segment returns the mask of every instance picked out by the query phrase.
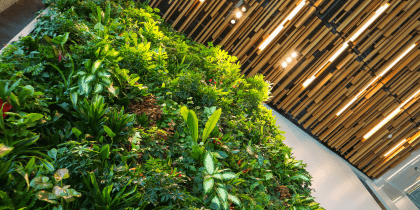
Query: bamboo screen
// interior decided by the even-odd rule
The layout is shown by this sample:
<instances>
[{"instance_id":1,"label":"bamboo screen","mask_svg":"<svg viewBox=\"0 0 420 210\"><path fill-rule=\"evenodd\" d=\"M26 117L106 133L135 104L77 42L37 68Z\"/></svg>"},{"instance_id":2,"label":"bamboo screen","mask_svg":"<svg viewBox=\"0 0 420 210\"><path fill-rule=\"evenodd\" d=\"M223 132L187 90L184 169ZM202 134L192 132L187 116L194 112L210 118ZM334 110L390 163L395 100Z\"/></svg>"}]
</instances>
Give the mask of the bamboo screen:
<instances>
[{"instance_id":1,"label":"bamboo screen","mask_svg":"<svg viewBox=\"0 0 420 210\"><path fill-rule=\"evenodd\" d=\"M273 83L273 97L269 103L296 119L298 123L369 176L373 178L377 178L409 156L415 150L420 149L420 100L417 100L420 88L420 0L259 0L246 0L247 10L233 24L229 23L235 16L243 1L221 0L150 0L149 6L160 9L164 19L176 29L197 42L206 43L211 41L238 58L242 65L242 73L248 76L263 74L266 80Z\"/></svg>"}]
</instances>

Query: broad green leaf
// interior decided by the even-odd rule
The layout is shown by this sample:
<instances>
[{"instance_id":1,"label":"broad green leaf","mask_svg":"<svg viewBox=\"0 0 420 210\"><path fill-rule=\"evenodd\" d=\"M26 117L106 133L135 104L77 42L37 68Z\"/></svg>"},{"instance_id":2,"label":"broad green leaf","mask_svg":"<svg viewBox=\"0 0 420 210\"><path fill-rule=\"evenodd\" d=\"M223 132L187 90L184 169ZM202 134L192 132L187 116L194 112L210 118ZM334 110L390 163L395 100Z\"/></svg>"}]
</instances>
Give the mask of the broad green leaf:
<instances>
[{"instance_id":1,"label":"broad green leaf","mask_svg":"<svg viewBox=\"0 0 420 210\"><path fill-rule=\"evenodd\" d=\"M208 178L206 179L205 179L203 183L205 194L209 193L212 189L214 185L214 179L212 178Z\"/></svg>"},{"instance_id":2,"label":"broad green leaf","mask_svg":"<svg viewBox=\"0 0 420 210\"><path fill-rule=\"evenodd\" d=\"M181 107L180 111L181 115L183 118L186 123L188 119L188 112L189 112L187 108L188 107L182 106L184 107Z\"/></svg>"},{"instance_id":3,"label":"broad green leaf","mask_svg":"<svg viewBox=\"0 0 420 210\"><path fill-rule=\"evenodd\" d=\"M48 182L49 180L49 178L48 177L38 176L40 177L36 177L30 182L30 186L34 188L34 190L48 189L49 188L53 187L53 184Z\"/></svg>"},{"instance_id":4,"label":"broad green leaf","mask_svg":"<svg viewBox=\"0 0 420 210\"><path fill-rule=\"evenodd\" d=\"M82 133L80 130L74 127L73 126L72 131L76 136L78 139L79 137Z\"/></svg>"},{"instance_id":5,"label":"broad green leaf","mask_svg":"<svg viewBox=\"0 0 420 210\"><path fill-rule=\"evenodd\" d=\"M5 156L9 153L14 149L14 147L10 147L5 145L6 144L0 143L0 158L4 157Z\"/></svg>"},{"instance_id":6,"label":"broad green leaf","mask_svg":"<svg viewBox=\"0 0 420 210\"><path fill-rule=\"evenodd\" d=\"M225 187L218 187L217 189L217 193L221 201L223 202L227 201L228 197L228 193Z\"/></svg>"},{"instance_id":7,"label":"broad green leaf","mask_svg":"<svg viewBox=\"0 0 420 210\"><path fill-rule=\"evenodd\" d=\"M214 112L206 123L203 133L202 140L204 143L205 141L213 130L217 123L220 117L221 113L221 109L219 109Z\"/></svg>"},{"instance_id":8,"label":"broad green leaf","mask_svg":"<svg viewBox=\"0 0 420 210\"><path fill-rule=\"evenodd\" d=\"M73 105L76 106L77 104L78 98L78 94L76 92L72 92L74 93L71 93L70 98Z\"/></svg>"},{"instance_id":9,"label":"broad green leaf","mask_svg":"<svg viewBox=\"0 0 420 210\"><path fill-rule=\"evenodd\" d=\"M44 159L40 159L40 160L46 168L50 171L54 171L54 166L48 161Z\"/></svg>"},{"instance_id":10,"label":"broad green leaf","mask_svg":"<svg viewBox=\"0 0 420 210\"><path fill-rule=\"evenodd\" d=\"M110 150L109 145L105 145L100 148L100 152L99 155L102 160L106 160L109 156L110 154Z\"/></svg>"},{"instance_id":11,"label":"broad green leaf","mask_svg":"<svg viewBox=\"0 0 420 210\"><path fill-rule=\"evenodd\" d=\"M102 60L99 60L95 61L92 67L92 74L96 74L95 73L102 63Z\"/></svg>"},{"instance_id":12,"label":"broad green leaf","mask_svg":"<svg viewBox=\"0 0 420 210\"><path fill-rule=\"evenodd\" d=\"M36 193L36 197L40 200L48 202L55 204L57 204L57 202L53 200L58 198L57 197L57 195L56 197L53 193L42 190L43 191L40 191Z\"/></svg>"},{"instance_id":13,"label":"broad green leaf","mask_svg":"<svg viewBox=\"0 0 420 210\"><path fill-rule=\"evenodd\" d=\"M105 132L112 138L114 138L116 135L108 126L104 125L103 125Z\"/></svg>"},{"instance_id":14,"label":"broad green leaf","mask_svg":"<svg viewBox=\"0 0 420 210\"><path fill-rule=\"evenodd\" d=\"M94 88L94 93L97 94L102 92L103 90L103 85L101 84L96 84Z\"/></svg>"},{"instance_id":15,"label":"broad green leaf","mask_svg":"<svg viewBox=\"0 0 420 210\"><path fill-rule=\"evenodd\" d=\"M58 186L54 186L52 190L52 192L55 196L60 197L62 197L66 195L67 193L65 192L67 191L62 188Z\"/></svg>"},{"instance_id":16,"label":"broad green leaf","mask_svg":"<svg viewBox=\"0 0 420 210\"><path fill-rule=\"evenodd\" d=\"M65 168L57 170L55 174L54 175L55 180L58 182L62 180L62 179L66 179L69 178L70 174L69 176L69 172L68 169Z\"/></svg>"},{"instance_id":17,"label":"broad green leaf","mask_svg":"<svg viewBox=\"0 0 420 210\"><path fill-rule=\"evenodd\" d=\"M241 202L239 198L233 195L229 194L228 195L228 199L236 205L239 206L241 206Z\"/></svg>"},{"instance_id":18,"label":"broad green leaf","mask_svg":"<svg viewBox=\"0 0 420 210\"><path fill-rule=\"evenodd\" d=\"M222 180L223 179L222 174L218 173L216 174L214 174L213 177L217 179Z\"/></svg>"},{"instance_id":19,"label":"broad green leaf","mask_svg":"<svg viewBox=\"0 0 420 210\"><path fill-rule=\"evenodd\" d=\"M47 152L48 156L54 159L55 161L57 157L57 150L54 148L52 149Z\"/></svg>"},{"instance_id":20,"label":"broad green leaf","mask_svg":"<svg viewBox=\"0 0 420 210\"><path fill-rule=\"evenodd\" d=\"M223 173L222 176L223 179L228 180L232 179L236 177L236 174L232 172L225 172L227 173Z\"/></svg>"},{"instance_id":21,"label":"broad green leaf","mask_svg":"<svg viewBox=\"0 0 420 210\"><path fill-rule=\"evenodd\" d=\"M190 110L189 109L188 116L187 124L192 136L194 142L197 143L198 137L198 120L194 111Z\"/></svg>"},{"instance_id":22,"label":"broad green leaf","mask_svg":"<svg viewBox=\"0 0 420 210\"><path fill-rule=\"evenodd\" d=\"M219 158L224 159L228 157L228 156L225 152L221 151L217 151L216 150L215 155L218 155L215 157Z\"/></svg>"},{"instance_id":23,"label":"broad green leaf","mask_svg":"<svg viewBox=\"0 0 420 210\"><path fill-rule=\"evenodd\" d=\"M216 195L212 200L211 202L211 206L215 209L217 209L217 210L221 208L221 203L218 197Z\"/></svg>"},{"instance_id":24,"label":"broad green leaf","mask_svg":"<svg viewBox=\"0 0 420 210\"><path fill-rule=\"evenodd\" d=\"M247 152L251 155L255 154L254 153L251 145L248 145L246 149Z\"/></svg>"},{"instance_id":25,"label":"broad green leaf","mask_svg":"<svg viewBox=\"0 0 420 210\"><path fill-rule=\"evenodd\" d=\"M265 174L266 181L267 180L271 180L269 179L273 178L273 174L272 173L269 173Z\"/></svg>"},{"instance_id":26,"label":"broad green leaf","mask_svg":"<svg viewBox=\"0 0 420 210\"><path fill-rule=\"evenodd\" d=\"M204 161L204 165L206 169L209 174L213 174L214 172L214 163L213 158L211 154L211 152L207 151L207 153L206 153Z\"/></svg>"}]
</instances>

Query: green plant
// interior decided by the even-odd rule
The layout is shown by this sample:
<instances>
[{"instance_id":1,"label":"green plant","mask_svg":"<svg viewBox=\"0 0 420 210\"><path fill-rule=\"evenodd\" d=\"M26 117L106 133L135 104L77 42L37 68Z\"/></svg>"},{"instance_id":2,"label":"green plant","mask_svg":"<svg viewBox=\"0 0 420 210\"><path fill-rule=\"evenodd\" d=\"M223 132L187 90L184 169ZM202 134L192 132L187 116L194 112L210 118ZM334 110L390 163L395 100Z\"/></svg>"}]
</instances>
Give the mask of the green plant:
<instances>
[{"instance_id":1,"label":"green plant","mask_svg":"<svg viewBox=\"0 0 420 210\"><path fill-rule=\"evenodd\" d=\"M55 184L51 183L49 177L44 176L40 176L36 177L30 182L30 186L34 188L34 190L41 190L36 193L37 198L40 200L55 204L60 204L61 208L68 209L72 209L68 207L68 203L74 201L76 197L80 197L81 193L78 192L70 187L70 185L64 185L62 180L70 177L68 170L64 168L65 169L59 169L55 172L54 176ZM52 188L51 192L46 190Z\"/></svg>"},{"instance_id":2,"label":"green plant","mask_svg":"<svg viewBox=\"0 0 420 210\"><path fill-rule=\"evenodd\" d=\"M127 138L134 133L132 127L135 122L134 117L134 115L130 114L124 113L124 107L120 110L114 109L107 115L108 119L106 123L108 128L116 135L112 138L113 142L118 142L122 141Z\"/></svg>"},{"instance_id":3,"label":"green plant","mask_svg":"<svg viewBox=\"0 0 420 210\"><path fill-rule=\"evenodd\" d=\"M75 125L78 130L82 131L83 134L88 134L92 135L94 140L99 140L101 136L104 132L102 125L104 125L106 121L105 114L105 108L106 104L104 102L104 98L100 96L96 96L98 97L94 97L90 103L87 99L77 104L77 97L74 98L73 105L75 112L72 112L73 116L77 117L80 121L76 122Z\"/></svg>"},{"instance_id":4,"label":"green plant","mask_svg":"<svg viewBox=\"0 0 420 210\"><path fill-rule=\"evenodd\" d=\"M84 184L88 189L88 194L86 195L90 198L90 202L95 206L95 209L103 210L107 210L118 209L126 207L131 203L140 198L140 194L136 193L136 185L134 188L126 190L127 186L131 183L132 179L121 189L116 194L111 192L113 188L113 184L108 184L101 190L96 180L96 177L94 173L90 173L88 176L84 176L83 180Z\"/></svg>"},{"instance_id":5,"label":"green plant","mask_svg":"<svg viewBox=\"0 0 420 210\"><path fill-rule=\"evenodd\" d=\"M205 199L207 202L211 202L211 207L214 209L225 209L225 210L229 209L229 201L234 202L237 206L241 206L241 202L239 198L229 193L228 192L228 184L233 185L238 182L238 174L230 172L224 172L227 170L220 170L216 167L213 159L213 155L209 152L207 152L204 159L204 164L205 168L204 173L204 179L203 183L204 189L204 194L209 196ZM233 181L226 182L230 180Z\"/></svg>"}]
</instances>

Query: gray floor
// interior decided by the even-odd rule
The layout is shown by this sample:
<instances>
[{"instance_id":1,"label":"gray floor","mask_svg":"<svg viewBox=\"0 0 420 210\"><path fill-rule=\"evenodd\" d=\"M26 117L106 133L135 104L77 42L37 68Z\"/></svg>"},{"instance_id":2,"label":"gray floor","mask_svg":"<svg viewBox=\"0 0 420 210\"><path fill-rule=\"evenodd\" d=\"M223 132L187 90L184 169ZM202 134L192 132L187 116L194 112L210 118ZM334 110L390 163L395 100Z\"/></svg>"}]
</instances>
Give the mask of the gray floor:
<instances>
[{"instance_id":1,"label":"gray floor","mask_svg":"<svg viewBox=\"0 0 420 210\"><path fill-rule=\"evenodd\" d=\"M35 13L45 8L46 7L42 4L42 0L21 0L0 13L0 49L5 45L17 34L29 24L36 17Z\"/></svg>"}]
</instances>

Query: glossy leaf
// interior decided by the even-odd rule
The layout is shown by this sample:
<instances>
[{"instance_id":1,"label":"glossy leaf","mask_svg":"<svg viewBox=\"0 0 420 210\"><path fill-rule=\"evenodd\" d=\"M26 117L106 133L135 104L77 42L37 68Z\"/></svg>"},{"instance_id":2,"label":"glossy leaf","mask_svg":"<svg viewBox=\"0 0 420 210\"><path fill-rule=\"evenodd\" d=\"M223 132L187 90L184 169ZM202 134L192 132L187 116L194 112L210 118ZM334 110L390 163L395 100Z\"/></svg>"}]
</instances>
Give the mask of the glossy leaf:
<instances>
[{"instance_id":1,"label":"glossy leaf","mask_svg":"<svg viewBox=\"0 0 420 210\"><path fill-rule=\"evenodd\" d=\"M232 179L236 177L236 174L232 172L225 172L227 173L223 173L222 176L223 179L228 180Z\"/></svg>"},{"instance_id":2,"label":"glossy leaf","mask_svg":"<svg viewBox=\"0 0 420 210\"><path fill-rule=\"evenodd\" d=\"M228 199L236 205L239 206L241 206L241 202L239 198L231 194L228 194Z\"/></svg>"},{"instance_id":3,"label":"glossy leaf","mask_svg":"<svg viewBox=\"0 0 420 210\"><path fill-rule=\"evenodd\" d=\"M204 163L204 165L206 169L209 174L213 174L214 172L214 164L213 155L212 157L211 152L207 152L205 156Z\"/></svg>"},{"instance_id":4,"label":"glossy leaf","mask_svg":"<svg viewBox=\"0 0 420 210\"><path fill-rule=\"evenodd\" d=\"M181 115L183 118L186 123L188 119L188 112L189 112L187 108L188 107L182 106L184 107L181 107L180 111Z\"/></svg>"},{"instance_id":5,"label":"glossy leaf","mask_svg":"<svg viewBox=\"0 0 420 210\"><path fill-rule=\"evenodd\" d=\"M228 198L228 193L225 187L224 186L222 187L218 187L217 189L217 193L222 202L225 202Z\"/></svg>"},{"instance_id":6,"label":"glossy leaf","mask_svg":"<svg viewBox=\"0 0 420 210\"><path fill-rule=\"evenodd\" d=\"M190 130L191 134L192 137L194 142L197 143L198 137L198 120L194 111L190 110L189 110L188 114L188 118L187 122L189 130Z\"/></svg>"},{"instance_id":7,"label":"glossy leaf","mask_svg":"<svg viewBox=\"0 0 420 210\"><path fill-rule=\"evenodd\" d=\"M221 115L221 109L219 109L214 112L206 123L203 133L202 137L202 141L205 142L205 141L213 130L217 123Z\"/></svg>"},{"instance_id":8,"label":"glossy leaf","mask_svg":"<svg viewBox=\"0 0 420 210\"><path fill-rule=\"evenodd\" d=\"M108 126L104 125L103 125L105 132L112 138L114 138L116 135Z\"/></svg>"},{"instance_id":9,"label":"glossy leaf","mask_svg":"<svg viewBox=\"0 0 420 210\"><path fill-rule=\"evenodd\" d=\"M211 191L214 185L214 179L212 178L209 178L205 179L203 183L204 189L204 193L207 194Z\"/></svg>"}]
</instances>

